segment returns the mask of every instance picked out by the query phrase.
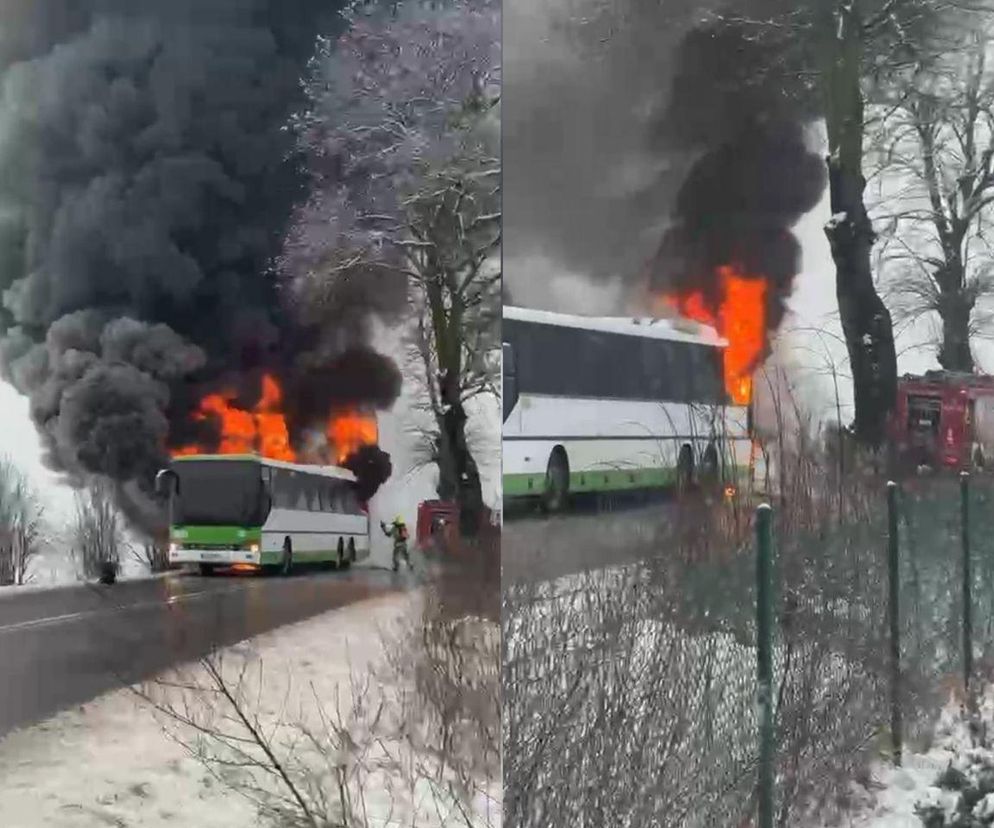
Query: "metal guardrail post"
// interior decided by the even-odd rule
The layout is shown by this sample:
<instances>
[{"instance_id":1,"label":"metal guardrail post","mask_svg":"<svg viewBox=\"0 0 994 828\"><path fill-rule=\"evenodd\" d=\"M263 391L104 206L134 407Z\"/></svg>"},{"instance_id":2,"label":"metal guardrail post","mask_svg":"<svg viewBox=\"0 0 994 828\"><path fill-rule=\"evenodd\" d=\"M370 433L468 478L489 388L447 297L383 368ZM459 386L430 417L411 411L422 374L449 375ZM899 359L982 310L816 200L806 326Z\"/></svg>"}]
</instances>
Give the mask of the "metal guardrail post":
<instances>
[{"instance_id":1,"label":"metal guardrail post","mask_svg":"<svg viewBox=\"0 0 994 828\"><path fill-rule=\"evenodd\" d=\"M973 632L972 609L972 574L970 544L970 474L964 470L960 476L961 535L962 549L962 599L963 603L962 634L964 685L965 692L969 697L973 666Z\"/></svg>"},{"instance_id":2,"label":"metal guardrail post","mask_svg":"<svg viewBox=\"0 0 994 828\"><path fill-rule=\"evenodd\" d=\"M774 774L775 768L772 649L773 643L773 580L772 509L767 503L758 507L756 514L757 558L757 585L756 608L757 638L757 700L759 720L758 814L757 828L774 828Z\"/></svg>"},{"instance_id":3,"label":"metal guardrail post","mask_svg":"<svg viewBox=\"0 0 994 828\"><path fill-rule=\"evenodd\" d=\"M900 584L899 561L898 512L898 484L891 480L887 485L888 531L888 576L889 644L891 691L891 728L893 759L896 766L902 766L902 754L903 728L901 702L900 627Z\"/></svg>"}]
</instances>

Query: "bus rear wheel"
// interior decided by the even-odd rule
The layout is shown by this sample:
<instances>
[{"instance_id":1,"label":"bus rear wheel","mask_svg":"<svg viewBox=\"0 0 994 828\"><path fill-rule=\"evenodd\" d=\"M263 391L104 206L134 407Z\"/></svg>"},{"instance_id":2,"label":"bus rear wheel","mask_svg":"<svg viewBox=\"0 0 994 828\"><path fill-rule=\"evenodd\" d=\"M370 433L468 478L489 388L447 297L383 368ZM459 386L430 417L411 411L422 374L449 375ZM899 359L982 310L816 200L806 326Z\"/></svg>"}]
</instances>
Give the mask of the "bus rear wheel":
<instances>
[{"instance_id":1,"label":"bus rear wheel","mask_svg":"<svg viewBox=\"0 0 994 828\"><path fill-rule=\"evenodd\" d=\"M357 560L357 555L354 538L350 538L348 545L348 554L344 561L344 568L347 569Z\"/></svg>"},{"instance_id":2,"label":"bus rear wheel","mask_svg":"<svg viewBox=\"0 0 994 828\"><path fill-rule=\"evenodd\" d=\"M569 493L569 465L565 452L561 447L557 447L551 454L547 468L543 501L543 507L547 512L554 513L563 510L567 504Z\"/></svg>"},{"instance_id":3,"label":"bus rear wheel","mask_svg":"<svg viewBox=\"0 0 994 828\"><path fill-rule=\"evenodd\" d=\"M677 493L680 495L685 495L689 493L693 484L694 476L694 468L693 453L691 447L685 444L681 447L678 458L676 478Z\"/></svg>"},{"instance_id":4,"label":"bus rear wheel","mask_svg":"<svg viewBox=\"0 0 994 828\"><path fill-rule=\"evenodd\" d=\"M718 490L721 480L719 454L717 448L714 443L710 443L707 447L702 458L700 477L701 481L705 488L712 492Z\"/></svg>"}]
</instances>

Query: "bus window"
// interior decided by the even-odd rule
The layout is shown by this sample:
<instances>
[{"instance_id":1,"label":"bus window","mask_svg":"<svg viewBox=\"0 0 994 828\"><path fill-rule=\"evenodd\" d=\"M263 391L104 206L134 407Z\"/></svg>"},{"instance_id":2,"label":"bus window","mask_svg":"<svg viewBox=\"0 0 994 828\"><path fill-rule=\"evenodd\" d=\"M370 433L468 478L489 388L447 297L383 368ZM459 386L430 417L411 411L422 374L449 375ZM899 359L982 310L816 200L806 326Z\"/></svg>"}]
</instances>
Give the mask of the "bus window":
<instances>
[{"instance_id":1,"label":"bus window","mask_svg":"<svg viewBox=\"0 0 994 828\"><path fill-rule=\"evenodd\" d=\"M271 489L274 508L289 508L288 494L289 488L287 480L288 473L282 470L273 469L271 473Z\"/></svg>"},{"instance_id":2,"label":"bus window","mask_svg":"<svg viewBox=\"0 0 994 828\"><path fill-rule=\"evenodd\" d=\"M343 486L343 510L346 514L355 515L361 514L361 509L354 488L350 483Z\"/></svg>"},{"instance_id":3,"label":"bus window","mask_svg":"<svg viewBox=\"0 0 994 828\"><path fill-rule=\"evenodd\" d=\"M642 377L647 397L653 400L664 401L668 399L668 384L666 380L669 375L669 343L664 340L658 340L644 339L642 343Z\"/></svg>"},{"instance_id":4,"label":"bus window","mask_svg":"<svg viewBox=\"0 0 994 828\"><path fill-rule=\"evenodd\" d=\"M320 480L302 476L301 480L306 508L309 511L320 511L320 505L318 491L320 484Z\"/></svg>"},{"instance_id":5,"label":"bus window","mask_svg":"<svg viewBox=\"0 0 994 828\"><path fill-rule=\"evenodd\" d=\"M287 474L288 504L288 508L300 511L307 510L306 487L306 481L296 472L292 471Z\"/></svg>"}]
</instances>

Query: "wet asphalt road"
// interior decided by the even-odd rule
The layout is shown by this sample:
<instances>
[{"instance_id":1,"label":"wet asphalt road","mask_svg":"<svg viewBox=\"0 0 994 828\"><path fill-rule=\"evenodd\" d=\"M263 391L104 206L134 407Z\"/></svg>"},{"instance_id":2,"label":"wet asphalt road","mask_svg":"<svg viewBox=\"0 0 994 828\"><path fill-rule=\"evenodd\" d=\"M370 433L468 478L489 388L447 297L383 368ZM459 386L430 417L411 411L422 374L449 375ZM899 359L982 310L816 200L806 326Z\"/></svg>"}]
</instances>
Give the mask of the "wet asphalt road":
<instances>
[{"instance_id":1,"label":"wet asphalt road","mask_svg":"<svg viewBox=\"0 0 994 828\"><path fill-rule=\"evenodd\" d=\"M535 507L521 506L515 509L506 509L501 542L502 582L547 580L645 559L657 553L661 530L673 516L679 505L668 498L659 498L647 503L642 500L618 497L608 501L589 499L575 501L567 513L549 516L541 514Z\"/></svg>"},{"instance_id":2,"label":"wet asphalt road","mask_svg":"<svg viewBox=\"0 0 994 828\"><path fill-rule=\"evenodd\" d=\"M158 579L124 582L109 586L85 585L0 595L0 736L18 727L34 723L60 710L87 701L104 692L147 677L167 667L205 655L212 647L229 645L283 625L298 622L319 613L405 588L407 581L386 571L360 568L346 572L303 573L289 578L246 576L205 578L177 573Z\"/></svg>"}]
</instances>

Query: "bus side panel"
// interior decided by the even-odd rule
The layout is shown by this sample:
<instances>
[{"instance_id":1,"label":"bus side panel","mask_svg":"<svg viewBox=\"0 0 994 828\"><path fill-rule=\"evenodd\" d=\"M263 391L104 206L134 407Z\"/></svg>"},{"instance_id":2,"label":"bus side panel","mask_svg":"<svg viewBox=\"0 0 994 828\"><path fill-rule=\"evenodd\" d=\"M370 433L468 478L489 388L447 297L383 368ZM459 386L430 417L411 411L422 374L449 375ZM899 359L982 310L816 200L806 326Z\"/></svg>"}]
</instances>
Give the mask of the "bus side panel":
<instances>
[{"instance_id":1,"label":"bus side panel","mask_svg":"<svg viewBox=\"0 0 994 828\"><path fill-rule=\"evenodd\" d=\"M346 548L350 539L354 541L358 560L369 556L368 518L364 515L359 515L291 510L282 508L273 508L262 530L262 564L277 564L281 559L284 541L288 536L291 540L294 560L301 563L337 560L338 540L342 538Z\"/></svg>"},{"instance_id":2,"label":"bus side panel","mask_svg":"<svg viewBox=\"0 0 994 828\"><path fill-rule=\"evenodd\" d=\"M570 469L570 490L585 491L664 487L674 484L680 448L685 444L693 445L698 462L714 436L726 458L725 465L748 467L748 444L745 445L745 410L653 402L555 398L529 394L520 398L520 428L506 429L503 442L504 492L506 497L541 495L550 455L557 444L566 450Z\"/></svg>"}]
</instances>

